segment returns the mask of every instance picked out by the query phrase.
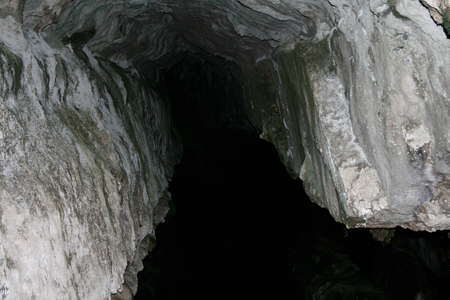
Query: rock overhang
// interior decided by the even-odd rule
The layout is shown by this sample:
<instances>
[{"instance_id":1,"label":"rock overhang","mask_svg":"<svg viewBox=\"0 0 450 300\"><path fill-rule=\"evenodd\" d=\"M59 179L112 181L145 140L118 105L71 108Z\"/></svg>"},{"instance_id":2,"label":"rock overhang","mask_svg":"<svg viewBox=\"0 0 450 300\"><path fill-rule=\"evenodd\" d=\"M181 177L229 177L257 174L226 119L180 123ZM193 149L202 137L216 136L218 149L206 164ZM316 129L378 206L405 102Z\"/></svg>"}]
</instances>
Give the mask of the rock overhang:
<instances>
[{"instance_id":1,"label":"rock overhang","mask_svg":"<svg viewBox=\"0 0 450 300\"><path fill-rule=\"evenodd\" d=\"M378 0L363 4L346 1L264 1L250 0L228 1L113 1L68 1L49 0L45 1L12 1L5 10L23 21L24 28L37 32L54 46L81 48L133 72L154 73L175 63L186 53L206 53L223 57L238 64L243 72L243 85L250 118L262 132L261 136L275 144L285 164L294 176L302 177L309 193L315 202L329 209L334 218L352 227L389 227L400 226L420 230L447 229L448 225L444 195L448 171L443 164L448 146L437 135L447 135L445 128L433 120L446 121L442 113L434 112L433 101L447 110L448 89L444 83L450 72L446 60L435 62L437 58L444 56L448 41L442 31L433 21L444 23L447 1L418 1L388 1ZM430 41L440 46L430 47Z\"/></svg>"},{"instance_id":2,"label":"rock overhang","mask_svg":"<svg viewBox=\"0 0 450 300\"><path fill-rule=\"evenodd\" d=\"M168 185L182 148L176 138L167 102L158 95L158 72L180 61L186 53L198 56L220 57L238 67L247 118L260 133L260 137L274 143L282 161L294 178L301 178L311 200L328 210L334 219L350 227L389 228L400 226L415 230L437 231L450 229L450 86L450 41L444 32L438 15L449 1L382 0L362 1L338 0L258 0L222 1L15 0L0 2L0 159L0 236L2 240L0 267L0 290L17 299L109 299L112 292L136 290L136 274L142 267L141 261L153 244L155 226L163 220L168 208ZM37 256L53 259L38 261Z\"/></svg>"}]
</instances>

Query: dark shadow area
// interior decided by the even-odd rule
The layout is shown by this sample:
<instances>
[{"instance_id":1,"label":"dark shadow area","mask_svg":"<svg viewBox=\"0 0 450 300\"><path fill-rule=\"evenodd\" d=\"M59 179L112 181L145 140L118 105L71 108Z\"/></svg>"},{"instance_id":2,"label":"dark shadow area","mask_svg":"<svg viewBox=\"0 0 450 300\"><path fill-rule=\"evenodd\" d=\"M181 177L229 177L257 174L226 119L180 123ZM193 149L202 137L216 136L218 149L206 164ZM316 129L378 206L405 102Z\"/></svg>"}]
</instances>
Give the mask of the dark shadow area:
<instances>
[{"instance_id":1,"label":"dark shadow area","mask_svg":"<svg viewBox=\"0 0 450 300\"><path fill-rule=\"evenodd\" d=\"M162 74L161 91L171 102L174 119L184 146L184 156L177 168L170 187L173 202L171 215L157 229L157 246L145 262L145 268L139 275L140 289L135 299L231 299L246 297L252 299L258 295L285 298L286 288L285 263L286 256L285 235L286 222L285 215L287 209L286 196L295 194L297 198L301 197L301 185L289 177L281 163L273 146L258 138L258 133L245 116L238 68L225 60L211 57L206 60L196 57L188 56Z\"/></svg>"},{"instance_id":2,"label":"dark shadow area","mask_svg":"<svg viewBox=\"0 0 450 300\"><path fill-rule=\"evenodd\" d=\"M355 300L450 299L447 284L450 279L450 255L449 238L446 232L432 233L418 233L400 229L394 230L349 230L334 221L326 211L311 203L303 191L301 182L290 178L272 145L258 138L258 132L245 117L238 71L235 66L215 58L204 60L194 57L187 57L162 74L161 88L172 104L174 119L184 145L184 156L171 183L172 209L165 222L157 228L157 245L144 262L144 269L139 275L139 289L135 299L260 299ZM286 247L288 251L286 278Z\"/></svg>"},{"instance_id":3,"label":"dark shadow area","mask_svg":"<svg viewBox=\"0 0 450 300\"><path fill-rule=\"evenodd\" d=\"M448 234L444 232L432 233L414 232L397 228L390 230L378 229L370 231L366 229L347 229L341 224L336 223L327 213L307 204L303 204L302 208L309 207L296 212L291 218L304 219L303 211L309 211L309 220L297 223L288 239L290 243L288 249L288 274L290 287L293 297L288 299L327 299L331 300L340 299L391 300L410 299L414 300L437 299L450 299L450 294L447 286L450 279L450 246Z\"/></svg>"},{"instance_id":4,"label":"dark shadow area","mask_svg":"<svg viewBox=\"0 0 450 300\"><path fill-rule=\"evenodd\" d=\"M196 146L194 151L187 147L182 163L178 167L171 186L172 197L175 203L176 211L158 230L157 238L158 245L148 262L158 261L160 273L159 295L155 299L228 299L269 295L284 299L286 291L286 280L285 267L286 247L285 234L286 223L285 216L287 207L286 198L293 195L301 196L301 185L290 178L279 161L274 148L268 143L238 131L224 130L211 132L205 144ZM142 297L136 299L153 299Z\"/></svg>"}]
</instances>

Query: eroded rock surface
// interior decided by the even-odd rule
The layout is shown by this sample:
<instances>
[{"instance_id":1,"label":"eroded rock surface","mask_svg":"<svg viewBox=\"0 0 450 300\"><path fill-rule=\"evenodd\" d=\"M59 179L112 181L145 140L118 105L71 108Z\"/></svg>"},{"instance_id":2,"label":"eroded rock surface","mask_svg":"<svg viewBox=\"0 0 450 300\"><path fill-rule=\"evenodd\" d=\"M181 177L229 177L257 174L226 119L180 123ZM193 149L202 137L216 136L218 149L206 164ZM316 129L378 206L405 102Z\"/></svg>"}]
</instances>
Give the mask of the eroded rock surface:
<instances>
[{"instance_id":1,"label":"eroded rock surface","mask_svg":"<svg viewBox=\"0 0 450 300\"><path fill-rule=\"evenodd\" d=\"M1 34L0 53L1 76L0 91L0 201L0 287L5 299L107 299L122 287L126 268L134 270L134 278L148 249L149 237L154 235L155 224L164 216L168 207L164 199L176 155L168 111L157 95L143 85L139 77L124 73L115 64L97 59L86 49L77 56L74 48L67 47L59 49L52 48L33 32L24 33L20 25L8 16L0 21ZM126 283L136 289L135 282Z\"/></svg>"},{"instance_id":2,"label":"eroded rock surface","mask_svg":"<svg viewBox=\"0 0 450 300\"><path fill-rule=\"evenodd\" d=\"M401 227L429 231L450 229L450 153L449 120L450 42L445 33L448 1L390 0L353 1L347 0L236 0L232 1L74 0L14 0L0 2L0 95L0 226L0 294L14 299L107 299L125 284L133 291L133 278L148 245L155 226L167 211L167 182L180 149L172 134L172 127L166 103L149 87L158 84L159 71L177 62L186 52L224 57L239 66L248 117L261 132L261 137L274 143L292 176L300 177L313 201L328 209L335 219L351 227Z\"/></svg>"}]
</instances>

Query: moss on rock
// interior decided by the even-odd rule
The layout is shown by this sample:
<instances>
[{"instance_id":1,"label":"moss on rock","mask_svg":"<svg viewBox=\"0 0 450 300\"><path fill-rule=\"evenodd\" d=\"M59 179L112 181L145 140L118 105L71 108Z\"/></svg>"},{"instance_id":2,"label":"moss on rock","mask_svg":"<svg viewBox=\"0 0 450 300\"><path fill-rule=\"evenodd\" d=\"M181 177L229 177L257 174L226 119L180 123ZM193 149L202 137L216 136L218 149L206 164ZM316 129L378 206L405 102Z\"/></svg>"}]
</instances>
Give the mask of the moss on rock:
<instances>
[{"instance_id":1,"label":"moss on rock","mask_svg":"<svg viewBox=\"0 0 450 300\"><path fill-rule=\"evenodd\" d=\"M448 9L445 13L444 11L443 22L443 26L446 32L447 36L449 36L450 38L450 9Z\"/></svg>"}]
</instances>

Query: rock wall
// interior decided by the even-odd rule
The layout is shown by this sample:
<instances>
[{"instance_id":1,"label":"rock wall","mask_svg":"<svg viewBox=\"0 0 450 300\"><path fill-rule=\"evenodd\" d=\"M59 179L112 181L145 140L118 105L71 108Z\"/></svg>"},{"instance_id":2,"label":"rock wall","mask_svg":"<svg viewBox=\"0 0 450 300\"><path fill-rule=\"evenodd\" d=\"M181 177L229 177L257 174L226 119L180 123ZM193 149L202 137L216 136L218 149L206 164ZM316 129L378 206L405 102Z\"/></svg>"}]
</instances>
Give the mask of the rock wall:
<instances>
[{"instance_id":1,"label":"rock wall","mask_svg":"<svg viewBox=\"0 0 450 300\"><path fill-rule=\"evenodd\" d=\"M262 132L260 136L275 144L285 164L294 177L301 177L313 201L328 209L335 219L351 227L391 227L400 226L416 230L444 230L450 227L448 188L449 165L448 152L449 89L447 83L450 75L449 52L450 42L443 26L448 6L448 1L438 1L433 4L436 9L419 1L409 0L337 1L249 1L181 4L171 1L165 2L168 15L175 16L170 22L173 32L177 32L189 51L207 51L230 59L241 67L243 84L249 117ZM194 29L185 25L195 23Z\"/></svg>"},{"instance_id":2,"label":"rock wall","mask_svg":"<svg viewBox=\"0 0 450 300\"><path fill-rule=\"evenodd\" d=\"M328 208L333 217L351 227L394 227L399 225L410 229L431 231L449 228L449 142L448 130L450 89L446 83L450 79L449 42L441 28L432 21L427 10L417 1L371 1L369 5L349 6L341 1L329 1L333 6L335 25L324 38L316 42L301 42L280 49L273 60L275 72L281 76L278 85L280 93L279 108L286 131L287 145L282 153L287 163L304 181L308 191L317 204Z\"/></svg>"},{"instance_id":3,"label":"rock wall","mask_svg":"<svg viewBox=\"0 0 450 300\"><path fill-rule=\"evenodd\" d=\"M274 143L292 176L302 178L313 201L328 209L335 219L351 227L401 227L432 231L450 228L450 167L449 118L450 42L444 30L448 27L448 1L390 0L272 0L164 1L142 0L13 0L0 2L0 177L0 294L8 299L107 299L122 288L134 291L136 271L145 252L150 245L154 227L164 216L167 209L167 181L181 149L174 138L167 106L150 87L157 82L159 70L168 68L187 52L220 56L238 65L242 71L242 85L249 119L261 130L261 137Z\"/></svg>"},{"instance_id":4,"label":"rock wall","mask_svg":"<svg viewBox=\"0 0 450 300\"><path fill-rule=\"evenodd\" d=\"M113 63L95 58L87 49L83 51L70 46L59 49L52 48L43 39L32 32L25 32L12 17L0 19L0 96L0 294L3 299L106 299L123 287L125 271L127 289L136 290L135 276L154 236L155 225L161 221L167 210L167 185L178 156L167 107L150 88L146 88L139 76L131 76Z\"/></svg>"}]
</instances>

